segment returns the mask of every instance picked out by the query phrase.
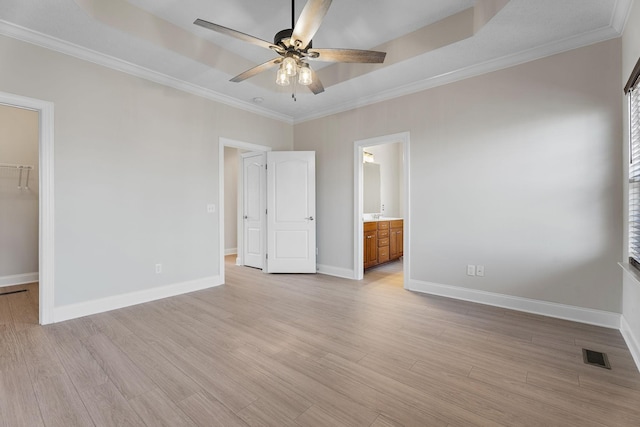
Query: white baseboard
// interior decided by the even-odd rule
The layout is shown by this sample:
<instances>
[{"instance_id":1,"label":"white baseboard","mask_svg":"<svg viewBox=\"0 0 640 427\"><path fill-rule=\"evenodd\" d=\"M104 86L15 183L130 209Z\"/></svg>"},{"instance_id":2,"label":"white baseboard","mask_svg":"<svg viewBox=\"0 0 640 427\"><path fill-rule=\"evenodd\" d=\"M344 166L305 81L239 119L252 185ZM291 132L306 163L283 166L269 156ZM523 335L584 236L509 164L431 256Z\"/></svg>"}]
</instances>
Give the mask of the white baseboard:
<instances>
[{"instance_id":1,"label":"white baseboard","mask_svg":"<svg viewBox=\"0 0 640 427\"><path fill-rule=\"evenodd\" d=\"M37 282L39 281L39 275L38 271L33 273L27 273L14 275L4 276L0 277L0 287L6 287L10 286L23 284Z\"/></svg>"},{"instance_id":2,"label":"white baseboard","mask_svg":"<svg viewBox=\"0 0 640 427\"><path fill-rule=\"evenodd\" d=\"M616 329L620 329L621 323L621 315L616 313L549 302L465 288L413 280L408 281L409 290L442 296L520 311L593 325Z\"/></svg>"},{"instance_id":3,"label":"white baseboard","mask_svg":"<svg viewBox=\"0 0 640 427\"><path fill-rule=\"evenodd\" d=\"M623 337L628 347L638 369L640 372L640 343L633 333L631 326L628 323L625 317L621 315L621 323L620 330Z\"/></svg>"},{"instance_id":4,"label":"white baseboard","mask_svg":"<svg viewBox=\"0 0 640 427\"><path fill-rule=\"evenodd\" d=\"M351 279L355 279L354 271L350 269L339 268L337 267L325 265L317 264L317 272L323 274L342 278Z\"/></svg>"},{"instance_id":5,"label":"white baseboard","mask_svg":"<svg viewBox=\"0 0 640 427\"><path fill-rule=\"evenodd\" d=\"M213 276L186 282L178 283L161 287L148 289L130 293L93 300L80 303L67 305L54 308L53 322L59 322L121 308L200 290L217 286L222 284L221 276Z\"/></svg>"},{"instance_id":6,"label":"white baseboard","mask_svg":"<svg viewBox=\"0 0 640 427\"><path fill-rule=\"evenodd\" d=\"M229 249L225 249L225 255L232 255L237 254L237 248L227 248Z\"/></svg>"}]
</instances>

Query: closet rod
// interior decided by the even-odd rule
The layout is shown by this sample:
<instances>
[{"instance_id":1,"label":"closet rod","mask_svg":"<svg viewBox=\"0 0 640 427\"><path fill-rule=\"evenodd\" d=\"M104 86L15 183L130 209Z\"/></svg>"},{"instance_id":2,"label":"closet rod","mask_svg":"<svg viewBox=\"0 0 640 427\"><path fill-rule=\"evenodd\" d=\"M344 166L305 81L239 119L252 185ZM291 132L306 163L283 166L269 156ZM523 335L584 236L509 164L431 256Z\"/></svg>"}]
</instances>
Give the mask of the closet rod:
<instances>
[{"instance_id":1,"label":"closet rod","mask_svg":"<svg viewBox=\"0 0 640 427\"><path fill-rule=\"evenodd\" d=\"M0 168L19 169L30 169L30 170L34 168L32 165L22 165L14 164L0 163Z\"/></svg>"}]
</instances>

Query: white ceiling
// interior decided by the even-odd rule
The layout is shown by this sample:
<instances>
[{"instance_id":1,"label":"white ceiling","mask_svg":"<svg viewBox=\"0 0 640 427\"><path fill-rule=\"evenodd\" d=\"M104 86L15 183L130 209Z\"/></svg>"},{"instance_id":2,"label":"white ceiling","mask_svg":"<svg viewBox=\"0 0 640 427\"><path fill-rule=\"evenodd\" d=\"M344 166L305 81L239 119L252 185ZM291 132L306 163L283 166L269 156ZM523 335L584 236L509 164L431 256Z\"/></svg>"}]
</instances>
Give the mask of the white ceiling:
<instances>
[{"instance_id":1,"label":"white ceiling","mask_svg":"<svg viewBox=\"0 0 640 427\"><path fill-rule=\"evenodd\" d=\"M0 5L0 33L52 48L266 115L290 122L297 122L382 100L618 36L621 32L632 0L511 0L485 25L474 35L433 50L425 49L384 66L366 70L358 64L340 65L340 69L317 62L313 64L325 84L325 92L315 96L301 87L296 102L291 99L291 89L276 86L274 69L240 83L228 82L231 77L275 57L269 51L193 25L195 18L201 18L271 42L276 31L291 27L291 1L284 0L1 0ZM336 0L332 4L313 42L314 47L369 49L387 43L395 49L401 45L401 37L474 6L477 1L499 2L502 0ZM297 0L297 17L307 0ZM264 98L260 105L251 101L256 97ZM417 40L426 46L431 40ZM392 58L395 52L388 52L387 59ZM331 78L341 72L341 78Z\"/></svg>"}]
</instances>

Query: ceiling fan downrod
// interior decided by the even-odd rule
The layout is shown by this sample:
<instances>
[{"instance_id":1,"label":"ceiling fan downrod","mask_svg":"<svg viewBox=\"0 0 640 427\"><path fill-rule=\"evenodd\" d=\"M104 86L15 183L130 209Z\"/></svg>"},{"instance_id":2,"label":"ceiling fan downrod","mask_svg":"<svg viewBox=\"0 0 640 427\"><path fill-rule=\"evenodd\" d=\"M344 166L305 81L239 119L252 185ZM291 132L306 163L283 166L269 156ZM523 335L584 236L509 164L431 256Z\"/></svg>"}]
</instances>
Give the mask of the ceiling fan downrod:
<instances>
[{"instance_id":1,"label":"ceiling fan downrod","mask_svg":"<svg viewBox=\"0 0 640 427\"><path fill-rule=\"evenodd\" d=\"M292 0L291 15L291 28L293 29L295 26L295 0Z\"/></svg>"}]
</instances>

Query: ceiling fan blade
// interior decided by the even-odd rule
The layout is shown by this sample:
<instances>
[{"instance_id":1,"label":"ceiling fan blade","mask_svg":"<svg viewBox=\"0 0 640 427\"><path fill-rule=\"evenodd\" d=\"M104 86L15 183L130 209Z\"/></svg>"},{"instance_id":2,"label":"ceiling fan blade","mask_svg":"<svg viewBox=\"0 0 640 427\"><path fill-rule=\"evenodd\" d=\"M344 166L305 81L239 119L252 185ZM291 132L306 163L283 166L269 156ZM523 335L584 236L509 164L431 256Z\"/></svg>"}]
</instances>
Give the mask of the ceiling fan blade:
<instances>
[{"instance_id":1,"label":"ceiling fan blade","mask_svg":"<svg viewBox=\"0 0 640 427\"><path fill-rule=\"evenodd\" d=\"M313 93L315 95L324 92L324 88L320 80L317 75L313 69L311 69L312 77L312 82L311 84L307 86Z\"/></svg>"},{"instance_id":2,"label":"ceiling fan blade","mask_svg":"<svg viewBox=\"0 0 640 427\"><path fill-rule=\"evenodd\" d=\"M332 0L308 0L299 17L294 28L291 39L292 41L292 45L301 50L306 48L319 28L331 4Z\"/></svg>"},{"instance_id":3,"label":"ceiling fan blade","mask_svg":"<svg viewBox=\"0 0 640 427\"><path fill-rule=\"evenodd\" d=\"M229 81L234 82L239 82L243 81L260 73L274 67L279 64L282 60L282 58L276 58L250 69L236 76Z\"/></svg>"},{"instance_id":4,"label":"ceiling fan blade","mask_svg":"<svg viewBox=\"0 0 640 427\"><path fill-rule=\"evenodd\" d=\"M269 42L235 30L219 25L200 19L195 19L194 24L213 31L227 35L258 46L263 47L267 49L278 49L278 47Z\"/></svg>"},{"instance_id":5,"label":"ceiling fan blade","mask_svg":"<svg viewBox=\"0 0 640 427\"><path fill-rule=\"evenodd\" d=\"M367 63L383 63L387 52L372 51L368 50L344 49L318 49L312 48L308 53L312 54L317 53L318 57L309 56L309 59L320 61L329 62Z\"/></svg>"}]
</instances>

